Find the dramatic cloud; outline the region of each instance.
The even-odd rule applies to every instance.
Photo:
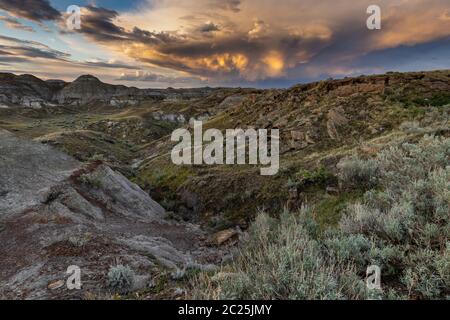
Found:
[[[15,17],[28,19],[33,21],[40,22],[47,20],[57,20],[60,16],[60,12],[53,8],[47,0],[0,0],[0,9],[6,11]]]
[[[311,52],[319,50],[325,45],[330,35],[330,31],[325,27],[308,30],[312,28],[300,28],[296,30],[276,28],[271,29],[269,25],[259,20],[255,20],[254,25],[248,30],[229,30],[229,26],[221,29],[216,22],[206,21],[196,27],[192,27],[190,33],[184,33],[179,30],[154,32],[143,30],[137,27],[128,30],[118,25],[118,13],[111,10],[89,6],[83,9],[82,29],[78,31],[93,40],[125,53],[136,60],[153,65],[179,71],[188,72],[193,75],[212,77],[218,74],[229,79],[236,77],[251,80],[255,80],[267,77],[282,76],[286,68],[293,67],[309,58]]]
[[[225,1],[205,0],[161,0],[147,11],[141,8],[139,12],[119,15],[116,11],[90,6],[83,9],[83,25],[80,32],[94,41],[149,65],[190,73],[195,76],[214,78],[218,77],[226,81],[237,79],[252,81],[284,77],[301,72],[321,74],[324,65],[323,61],[329,59],[344,64],[373,51],[386,49],[401,45],[410,45],[431,41],[450,34],[450,28],[443,28],[445,0],[422,1],[380,0],[383,16],[383,29],[379,32],[371,32],[366,27],[368,1],[363,0],[357,4],[349,0],[342,0],[339,6],[313,0],[296,1],[290,0],[277,4],[270,0]],[[158,14],[164,14],[169,28],[163,29],[164,25],[148,25],[143,21],[139,28],[132,24],[141,22],[144,16],[150,22]],[[415,24],[424,22],[424,27],[418,28]],[[421,15],[414,14],[420,9]],[[338,70],[348,70],[342,66]],[[310,64],[306,69],[304,64]]]
[[[426,60],[432,57],[432,50],[427,50],[426,56],[419,53],[431,43],[437,44],[443,57],[450,39],[450,13],[447,0],[377,0],[382,16],[382,30],[368,30],[366,23],[368,6],[374,3],[370,0],[341,0],[335,1],[293,0],[142,0],[127,8],[113,6],[106,8],[89,5],[82,8],[81,29],[72,31],[66,29],[65,14],[60,15],[47,1],[0,1],[0,9],[7,11],[10,15],[35,21],[54,20],[59,29],[58,36],[90,45],[89,49],[82,53],[67,49],[81,62],[71,61],[72,57],[61,55],[46,48],[28,44],[15,45],[20,48],[0,47],[3,51],[13,53],[23,58],[35,57],[58,60],[91,69],[118,71],[114,77],[118,81],[158,83],[200,82],[239,84],[255,84],[290,83],[298,81],[385,71],[398,65],[407,66],[412,69],[433,68],[433,61],[439,61],[439,66],[450,64],[449,58]],[[21,28],[16,23],[2,18],[9,28]],[[129,70],[146,70],[135,74]]]
[[[53,49],[39,42],[33,41],[22,40],[10,37],[0,35],[0,62],[2,65],[27,64],[29,65],[38,64],[40,69],[51,70],[68,72],[73,71],[75,76],[80,73],[95,73],[101,70],[105,71],[110,69],[114,72],[122,72],[125,70],[140,70],[140,67],[131,65],[113,60],[108,61],[98,60],[88,60],[82,61],[74,60],[70,54]]]

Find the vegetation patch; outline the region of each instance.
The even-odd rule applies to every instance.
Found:
[[[202,274],[194,281],[195,296],[199,298],[268,299],[366,299],[370,297],[389,299],[446,299],[450,293],[450,138],[425,136],[417,144],[405,143],[382,150],[374,159],[365,160],[354,156],[345,160],[352,164],[352,168],[340,166],[340,183],[360,190],[361,186],[368,189],[358,202],[352,201],[353,195],[319,204],[319,210],[342,210],[345,201],[344,213],[337,228],[322,230],[315,216],[316,209],[304,206],[297,214],[284,212],[279,219],[270,218],[266,213],[260,214],[250,229],[248,236],[232,263],[223,267],[220,273]],[[363,282],[369,265],[377,265],[382,269],[382,290],[368,290]],[[375,177],[365,174],[366,167]]]

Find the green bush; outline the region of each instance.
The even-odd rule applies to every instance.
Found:
[[[135,275],[133,271],[129,268],[131,267],[120,265],[110,267],[108,274],[108,286],[116,293],[122,294],[126,294],[131,291],[133,287],[135,279]]]
[[[377,185],[378,171],[377,163],[373,160],[362,160],[357,157],[353,156],[354,157],[345,158],[340,161],[337,166],[339,171],[338,176],[341,185],[343,189],[361,189],[366,190],[374,187]]]

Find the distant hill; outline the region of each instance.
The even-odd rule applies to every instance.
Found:
[[[64,105],[84,105],[93,102],[101,102],[113,106],[122,106],[135,105],[143,101],[152,100],[181,99],[187,99],[203,97],[215,90],[210,88],[186,89],[141,89],[119,85],[113,85],[104,83],[97,78],[91,75],[82,75],[72,82],[68,83],[61,80],[52,80],[44,81],[32,75],[16,75],[9,73],[0,73],[0,104],[4,107],[19,107],[40,108],[45,106]]]

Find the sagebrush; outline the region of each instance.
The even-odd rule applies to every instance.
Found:
[[[314,208],[303,207],[300,213],[283,213],[277,220],[263,213],[257,217],[233,262],[214,275],[202,274],[196,279],[194,297],[199,298],[261,299],[364,299],[368,298],[401,299],[444,299],[450,297],[450,138],[425,136],[417,143],[407,143],[384,150],[372,159],[364,159],[354,156],[342,160],[338,166],[341,187],[345,189],[366,189],[363,199],[356,203],[349,203],[338,228],[321,232],[313,218]],[[364,282],[366,270],[369,265],[378,265],[382,271],[382,291],[374,292],[367,289]]]

